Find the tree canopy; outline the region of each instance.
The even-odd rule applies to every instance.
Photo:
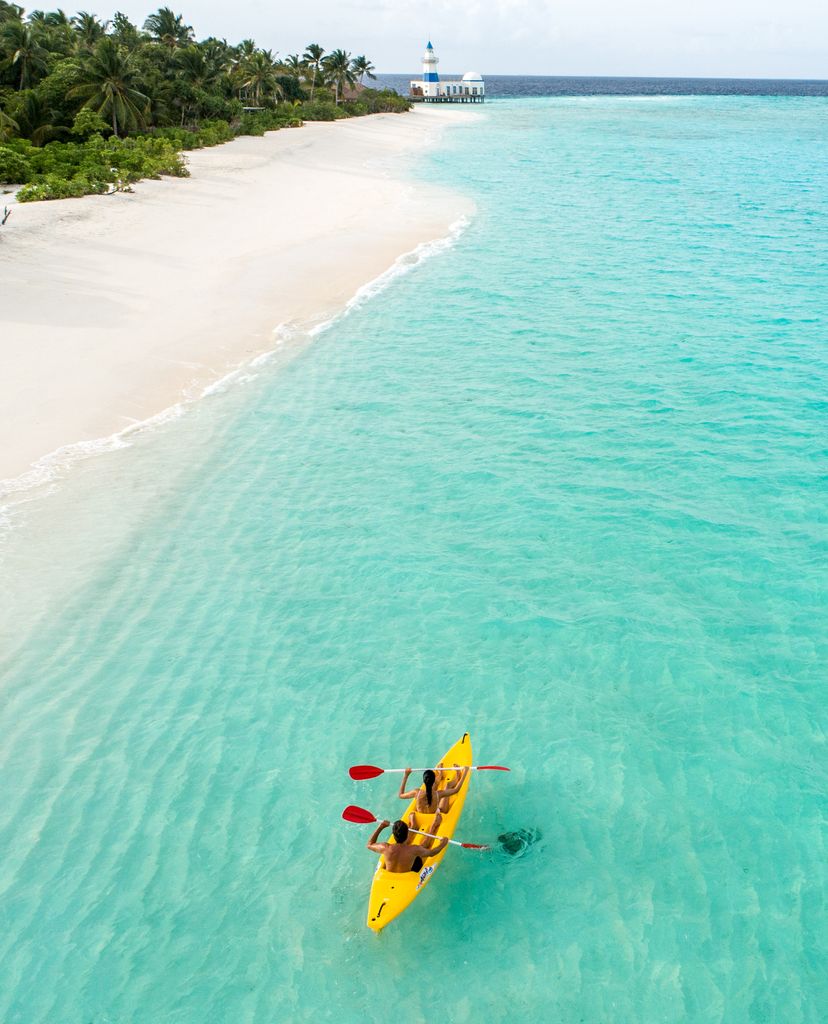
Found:
[[[105,106],[113,134],[178,125],[196,125],[203,115],[232,121],[246,107],[273,108],[280,102],[340,103],[346,92],[374,77],[374,67],[365,56],[353,57],[341,48],[327,52],[319,43],[309,43],[303,54],[281,56],[247,38],[234,45],[212,37],[198,42],[184,15],[164,6],[147,16],[140,28],[121,12],[116,12],[111,21],[103,21],[94,13],[83,9],[70,17],[63,10],[26,12],[18,5],[0,0],[0,108],[5,126],[18,121],[16,114],[24,100],[20,94],[33,89],[41,102],[52,95],[56,136],[68,137],[75,115],[84,103],[99,111]],[[100,93],[102,62],[108,66],[107,74],[125,76],[130,84],[115,88],[110,80],[110,99],[105,104]],[[72,88],[57,97],[50,81],[57,74],[63,82],[70,78]],[[146,98],[147,105],[130,96],[129,90]],[[112,122],[110,108],[117,110]]]
[[[393,92],[364,89],[365,80],[375,78],[373,65],[367,57],[309,42],[303,53],[282,56],[248,38],[235,44],[212,37],[198,41],[184,15],[164,6],[147,16],[140,27],[119,11],[107,22],[86,9],[70,16],[61,9],[27,11],[8,0],[0,0],[0,182],[28,183],[19,198],[40,198],[104,190],[113,183],[159,173],[187,173],[177,154],[181,149],[225,141],[237,134],[258,134],[310,120],[329,120],[387,110],[409,110],[409,102]],[[129,145],[130,160],[120,161],[117,144]]]

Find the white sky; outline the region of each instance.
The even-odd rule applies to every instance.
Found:
[[[355,53],[366,53],[380,71],[418,73],[424,43],[431,37],[445,73],[476,69],[484,74],[623,75],[828,78],[828,0],[692,0],[678,4],[669,0],[421,0],[314,0],[306,7],[302,3],[276,4],[262,0],[167,0],[176,12],[181,11],[200,39],[211,34],[234,42],[252,36],[259,44],[285,54],[301,50],[312,40],[329,49],[340,46]],[[119,8],[140,23],[152,9],[146,0],[122,0]],[[79,6],[110,18],[118,0],[77,0]],[[29,2],[29,7],[49,4]]]

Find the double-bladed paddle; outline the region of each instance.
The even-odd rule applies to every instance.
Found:
[[[407,770],[403,768],[386,769],[371,765],[354,765],[349,770],[350,777],[355,780],[364,780],[374,778],[385,773],[402,773]],[[465,767],[471,770],[483,770],[510,771],[509,767],[494,765],[470,766],[455,766],[451,765],[432,770],[449,771],[460,771]],[[419,772],[429,770],[424,768],[409,769],[413,772]]]
[[[349,804],[342,813],[342,818],[349,822],[361,824],[370,824],[378,821],[377,817],[369,811],[363,808]],[[489,850],[490,846],[482,844],[465,843],[450,839],[447,842],[452,845],[456,845],[466,849]],[[412,833],[436,839],[444,838],[440,836],[414,829],[408,829]]]

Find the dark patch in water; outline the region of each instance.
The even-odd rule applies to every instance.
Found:
[[[499,835],[498,840],[504,853],[514,857],[522,857],[529,851],[530,847],[542,838],[542,832],[536,828],[531,829],[521,829]]]

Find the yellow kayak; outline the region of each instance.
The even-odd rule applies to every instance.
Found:
[[[367,926],[378,933],[392,920],[404,911],[431,881],[448,849],[447,845],[436,857],[425,859],[419,872],[412,871],[403,873],[385,871],[383,856],[379,857],[370,892]],[[459,792],[451,798],[448,811],[443,815],[439,831],[440,836],[452,837],[460,817],[468,790],[471,772],[469,772]],[[470,738],[468,732],[446,752],[441,762],[445,768],[456,765],[463,767],[472,765],[472,750]],[[435,815],[417,814],[415,820],[417,828],[427,832],[431,831]],[[416,797],[399,817],[408,824],[408,815],[414,811]],[[412,843],[422,843],[425,837],[412,834],[408,841]],[[449,785],[456,780],[454,774],[449,774],[447,781]]]

